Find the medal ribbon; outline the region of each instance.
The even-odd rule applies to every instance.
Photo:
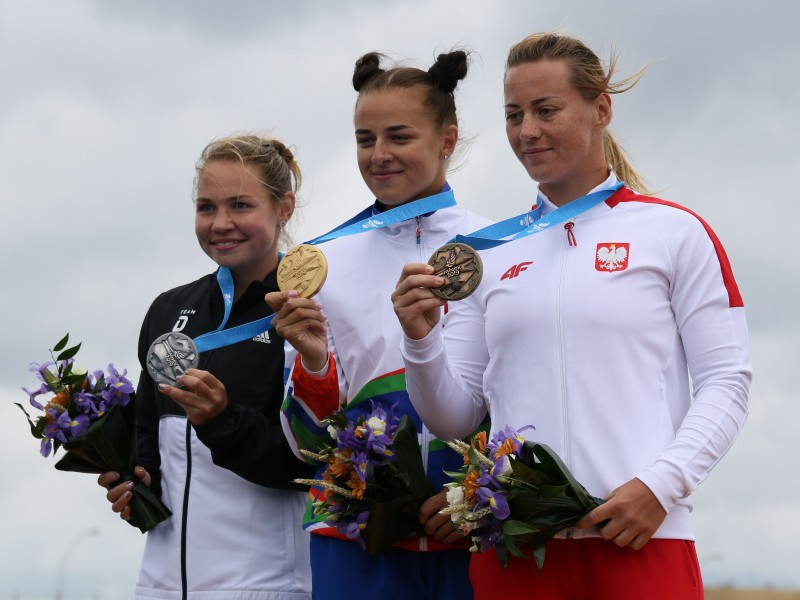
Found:
[[[373,214],[373,206],[368,207],[350,219],[324,234],[304,243],[314,245],[340,238],[382,228],[438,210],[456,205],[454,194],[449,185],[445,184],[443,190],[438,194],[395,207],[379,214]],[[272,323],[275,314],[228,329],[224,329],[232,310],[234,288],[232,274],[228,268],[220,267],[217,272],[217,280],[224,300],[224,315],[221,323],[216,330],[200,335],[194,340],[198,353],[230,345],[258,335],[268,330]]]
[[[542,204],[532,210],[481,229],[467,235],[458,235],[454,237],[453,241],[466,244],[477,250],[489,249],[543,231],[573,218],[605,201],[619,189],[623,184],[619,182],[609,188],[591,193],[570,202],[542,217]]]

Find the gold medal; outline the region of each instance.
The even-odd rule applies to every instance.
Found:
[[[478,286],[482,278],[483,266],[478,252],[468,245],[461,243],[448,243],[434,252],[428,262],[435,270],[435,275],[445,279],[446,283],[441,288],[431,288],[431,292],[441,298],[448,300],[460,300],[470,295]]]
[[[310,298],[317,294],[322,287],[327,277],[327,262],[321,250],[315,246],[307,244],[301,244],[289,250],[282,259],[278,267],[277,274],[278,287],[282,291],[295,290],[301,298]]]

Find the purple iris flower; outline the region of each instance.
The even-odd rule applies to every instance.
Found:
[[[44,406],[34,399],[41,394],[47,393],[51,391],[47,384],[43,383],[39,389],[32,391],[24,387],[23,386],[22,390],[29,395],[29,401],[32,406],[40,410],[44,410]]]
[[[480,499],[481,503],[487,505],[490,509],[494,517],[499,520],[505,520],[510,514],[510,508],[506,499],[502,492],[489,489],[485,487],[481,487],[477,489],[477,495]]]
[[[58,423],[62,430],[63,431],[69,431],[70,435],[75,436],[80,436],[88,429],[90,422],[89,416],[83,415],[78,415],[74,417],[71,417],[66,410],[58,417]]]
[[[109,375],[105,380],[105,388],[102,393],[103,397],[108,401],[109,405],[118,404],[124,407],[127,405],[130,399],[130,395],[134,392],[134,388],[131,382],[125,377],[127,369],[121,374],[114,368],[113,364],[108,364]]]
[[[52,361],[48,361],[42,364],[36,363],[30,363],[29,371],[36,373],[38,379],[43,382],[46,382],[43,373],[46,370],[51,366],[55,365],[56,363]]]
[[[74,394],[73,399],[76,406],[81,410],[83,414],[95,414],[99,411],[95,402],[98,399],[92,394],[82,391]]]
[[[357,541],[362,548],[365,549],[365,543],[361,536],[361,532],[366,526],[369,515],[369,511],[364,511],[357,514],[353,520],[343,522],[337,520],[336,525],[337,529],[349,539]]]
[[[477,480],[481,487],[485,487],[494,490],[501,490],[503,487],[501,483],[492,475],[490,469],[486,466],[482,464],[482,474]]]
[[[354,433],[354,426],[350,423],[348,427],[341,431],[338,436],[337,441],[338,446],[340,449],[349,448],[355,451],[365,451],[365,441],[357,437]]]
[[[368,473],[368,461],[369,461],[367,452],[362,450],[363,451],[356,451],[351,455],[350,460],[361,481],[366,481]]]
[[[387,449],[392,445],[392,440],[390,436],[385,433],[377,433],[371,430],[367,443],[369,449],[373,452],[382,456],[387,456]],[[390,458],[394,458],[392,455]]]
[[[67,438],[61,425],[59,423],[57,419],[48,422],[43,431],[43,436],[52,439],[56,439],[63,443],[67,443]]]

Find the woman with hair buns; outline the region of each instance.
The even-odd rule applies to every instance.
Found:
[[[296,350],[282,415],[291,444],[312,450],[317,440],[331,439],[321,421],[344,404],[350,420],[371,412],[373,404],[394,408],[394,415],[409,414],[416,423],[429,480],[435,490],[443,490],[444,470],[458,467],[462,459],[424,429],[408,400],[399,350],[401,330],[394,318],[389,300],[400,267],[410,261],[424,260],[456,234],[484,226],[489,222],[454,205],[424,210],[425,202],[451,189],[446,180],[447,167],[459,138],[453,90],[467,74],[467,56],[462,50],[441,54],[429,71],[408,67],[382,68],[382,55],[370,52],[357,61],[352,82],[358,94],[354,115],[358,165],[364,181],[377,200],[363,214],[379,223],[388,210],[403,206],[412,216],[394,224],[325,243],[321,247],[328,262],[328,276],[316,298],[306,300],[293,291],[269,294],[267,300],[276,312],[274,327]],[[355,592],[367,598],[448,600],[470,598],[467,546],[448,518],[437,513],[447,503],[443,491],[424,502],[418,516],[426,535],[405,540],[374,557],[308,511],[304,526],[312,531],[311,555],[314,596],[319,599],[351,598]],[[342,585],[343,579],[354,579],[353,585]],[[312,489],[310,503],[319,491]]]
[[[439,436],[463,437],[488,413],[494,430],[535,425],[524,437],[551,446],[590,493],[607,501],[547,543],[543,568],[539,573],[534,561],[511,557],[504,571],[494,551],[474,555],[470,570],[476,598],[519,597],[574,600],[699,599],[704,595],[689,516],[692,506],[689,497],[731,446],[747,416],[751,370],[743,302],[723,247],[707,222],[680,205],[648,195],[607,128],[612,119],[611,94],[627,91],[642,74],[612,83],[614,60],[607,72],[595,54],[580,41],[560,34],[535,34],[516,44],[509,53],[504,82],[506,128],[510,145],[532,179],[539,183],[538,203],[544,205],[539,230],[482,252],[484,277],[474,295],[450,307],[446,328],[436,327],[441,301],[429,290],[443,284],[426,264],[407,264],[392,299],[404,331],[403,352],[410,398],[425,423]]]
[[[305,492],[291,480],[314,472],[294,456],[283,436],[278,414],[283,394],[283,340],[272,331],[200,353],[198,365],[177,378],[178,387],[156,382],[147,374],[151,342],[168,332],[184,333],[199,343],[198,336],[217,330],[223,331],[264,318],[272,312],[263,302],[264,295],[277,289],[278,243],[295,208],[295,194],[302,176],[291,151],[278,140],[248,135],[215,140],[205,148],[196,166],[195,195],[195,232],[201,248],[219,267],[216,272],[161,294],[151,305],[140,331],[139,354],[142,370],[136,394],[138,462],[135,474],[153,489],[172,511],[172,516],[148,532],[141,570],[136,587],[136,598],[199,599],[303,600],[311,598],[308,538],[298,525],[305,507]],[[131,483],[117,483],[119,473],[106,473],[98,477],[114,510],[124,519],[130,518]]]

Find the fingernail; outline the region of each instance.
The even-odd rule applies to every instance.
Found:
[[[129,490],[133,488],[133,482],[130,482],[130,481],[125,484],[127,489],[129,489]]]
[[[126,499],[130,499],[132,497],[132,493],[129,491],[125,493],[124,496]]]
[[[298,297],[298,292],[294,290],[289,290],[287,293],[287,297],[291,298],[295,298]]]
[[[157,387],[159,391],[163,391],[162,392],[166,389],[166,385],[162,383],[159,383]]]

